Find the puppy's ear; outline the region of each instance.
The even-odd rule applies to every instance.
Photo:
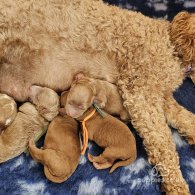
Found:
[[[38,86],[34,85],[32,86],[31,86],[29,91],[30,91],[29,97],[32,99],[42,92],[43,88],[43,87]]]
[[[67,99],[67,98],[69,91],[65,91],[61,93],[60,102],[61,106],[65,106]]]
[[[77,82],[82,79],[86,77],[85,76],[82,72],[77,74],[76,74],[74,78],[75,81]]]

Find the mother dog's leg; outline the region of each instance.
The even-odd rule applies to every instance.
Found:
[[[164,114],[163,105],[163,101],[161,97],[156,93],[150,94],[147,89],[140,89],[136,91],[132,90],[133,95],[129,92],[128,85],[120,86],[123,91],[124,105],[128,110],[134,126],[137,130],[139,134],[143,139],[143,144],[145,145],[148,155],[148,159],[150,163],[154,165],[158,168],[163,180],[163,186],[167,193],[171,195],[176,194],[189,194],[189,190],[188,186],[183,178],[180,168],[178,155],[176,151],[176,147],[173,141],[171,131],[166,123],[166,119]]]
[[[182,136],[186,137],[186,138],[190,145],[191,144],[195,144],[195,115],[178,104],[172,95],[167,95],[165,98],[165,115],[169,124],[173,127],[177,129]]]

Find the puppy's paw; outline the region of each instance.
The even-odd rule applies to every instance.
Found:
[[[34,137],[32,136],[29,141],[29,147],[34,146],[35,146],[35,144]]]
[[[112,163],[108,162],[101,163],[93,162],[93,166],[97,169],[99,170],[102,169],[106,169],[112,166]]]
[[[92,156],[89,152],[88,154],[88,160],[91,162],[95,161],[94,160],[94,156]]]
[[[120,112],[120,116],[121,120],[126,121],[128,121],[130,118],[128,113],[124,110]]]

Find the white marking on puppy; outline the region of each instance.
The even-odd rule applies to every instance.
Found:
[[[10,124],[11,120],[10,118],[6,120],[5,125],[8,126]]]
[[[13,103],[9,104],[11,105],[11,110],[15,110],[15,104]]]

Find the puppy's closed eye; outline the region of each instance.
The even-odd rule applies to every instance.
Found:
[[[73,107],[77,109],[81,109],[81,110],[85,109],[83,105],[81,104],[77,104],[73,102],[69,102],[68,104],[72,107]]]

